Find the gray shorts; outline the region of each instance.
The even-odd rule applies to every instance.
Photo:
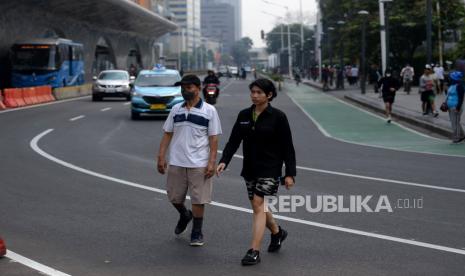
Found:
[[[189,189],[192,204],[205,204],[211,202],[212,188],[212,179],[204,177],[206,168],[188,168],[171,165],[168,167],[167,182],[167,195],[170,202],[179,204],[184,203],[188,191]]]
[[[249,200],[252,200],[255,194],[256,195],[261,197],[268,196],[276,196],[280,183],[280,178],[256,178],[252,179],[245,179],[248,193]]]

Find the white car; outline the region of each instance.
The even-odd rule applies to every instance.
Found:
[[[238,73],[238,68],[236,67],[231,66],[230,68],[229,66],[229,72],[233,75],[237,75]]]
[[[97,77],[93,77],[94,83],[92,89],[92,101],[99,101],[106,97],[123,97],[127,100],[131,100],[131,83],[133,83],[135,78],[131,76],[130,77],[128,72],[123,70],[105,70],[100,73]]]

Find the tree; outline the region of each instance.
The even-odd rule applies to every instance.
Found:
[[[249,52],[253,45],[253,41],[248,37],[243,37],[243,38],[239,40],[234,43],[231,49],[231,55],[233,59],[237,66],[240,66],[244,65],[248,63],[250,59]]]
[[[356,62],[360,54],[360,41],[361,19],[357,12],[361,10],[367,10],[370,14],[367,19],[367,38],[368,60],[374,63],[379,63],[380,59],[379,16],[379,10],[378,1],[362,0],[358,1],[346,0],[321,0],[321,5],[323,16],[324,33],[328,33],[328,27],[330,26],[336,29],[331,37],[331,41],[326,41],[323,45],[323,53],[328,53],[328,45],[337,45],[344,40],[344,56],[349,58],[351,62]],[[387,3],[385,7],[389,24],[389,34],[390,64],[399,68],[408,62],[413,63],[417,60],[418,66],[425,63],[426,17],[426,0],[410,0],[408,1],[395,1]],[[438,26],[440,22],[443,31],[454,30],[459,27],[461,20],[465,15],[465,8],[462,0],[433,0],[433,51],[437,57],[438,33]],[[438,1],[441,8],[441,13],[438,17],[435,6]],[[341,20],[346,21],[345,25],[341,26],[336,24]]]
[[[310,59],[310,51],[312,51],[314,46],[314,31],[308,27],[304,25],[304,38],[303,53],[301,51],[302,47],[302,43],[300,35],[301,25],[299,24],[291,24],[289,27],[291,34],[291,44],[293,47],[293,55],[296,61],[295,64],[301,67],[305,67],[310,64],[301,64],[302,56],[304,53],[304,60],[308,62]],[[270,53],[281,53],[285,51],[287,52],[288,39],[287,38],[287,25],[282,24],[274,27],[271,31],[266,34],[266,38],[267,50]],[[283,30],[283,41],[284,49],[281,49],[281,30]]]

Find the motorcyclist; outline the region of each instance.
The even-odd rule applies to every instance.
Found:
[[[213,70],[208,70],[207,72],[207,76],[205,77],[203,82],[205,86],[206,85],[212,83],[219,85],[220,83],[219,79],[218,78],[215,74]]]
[[[216,90],[217,88],[217,96],[219,93],[219,89],[220,81],[216,75],[215,74],[213,70],[208,70],[207,72],[207,76],[205,77],[203,82],[204,86],[203,92],[204,96],[205,99],[206,97],[206,88],[208,84],[215,84],[217,85]]]

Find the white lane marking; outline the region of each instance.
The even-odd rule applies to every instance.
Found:
[[[465,156],[459,155],[450,154],[438,153],[423,151],[417,151],[405,149],[400,149],[377,145],[373,145],[364,143],[351,141],[340,138],[335,137],[331,135],[312,117],[294,98],[289,95],[287,95],[296,106],[315,124],[319,130],[325,137],[333,139],[340,142],[368,147],[378,148],[387,150],[391,150],[395,151],[412,153],[432,155],[442,156],[449,157],[454,157],[465,158]],[[431,138],[438,139],[438,138],[431,137]],[[446,142],[446,140],[443,141]]]
[[[127,102],[122,105],[130,105],[131,103],[132,102]]]
[[[89,96],[82,96],[84,97],[80,97],[71,99],[63,100],[59,100],[47,103],[40,104],[29,106],[21,107],[0,111],[0,114],[5,113],[17,111],[20,111],[30,109],[46,106],[51,105],[63,103],[80,100],[91,97]]]
[[[7,254],[4,256],[14,261],[22,264],[46,275],[55,276],[70,276],[70,274],[67,274],[52,268],[39,263],[9,250],[7,250]]]
[[[113,109],[110,107],[105,108],[101,109],[102,113],[103,112]]]
[[[222,89],[222,91],[225,91],[230,85],[234,83],[234,80],[232,80],[228,82]]]
[[[326,224],[279,215],[275,215],[276,218],[287,221],[336,231],[342,232],[389,241],[421,247],[457,254],[465,255],[465,250],[428,243],[415,241],[386,235],[372,233],[364,231],[336,226]],[[59,159],[43,151],[38,145],[41,138],[53,131],[53,129],[48,129],[35,137],[31,140],[30,147],[36,152],[47,159],[68,168],[90,175],[118,183],[145,190],[166,194],[165,190],[155,188],[112,177],[108,176],[85,169],[74,165]],[[238,211],[249,213],[253,213],[253,210],[237,206],[212,201],[211,205]]]
[[[75,121],[81,119],[85,117],[84,115],[82,115],[69,119],[71,121]]]
[[[430,189],[441,190],[453,192],[465,193],[465,189],[452,188],[441,186],[430,185],[418,183],[404,181],[373,177],[353,174],[346,173],[328,170],[300,166],[296,166],[296,168],[301,170],[310,171],[327,174],[342,176],[361,179],[374,181],[381,182],[391,183],[403,185],[412,186]],[[245,158],[244,157],[235,153],[234,157],[241,159]],[[222,153],[222,151],[218,149],[218,153]]]

